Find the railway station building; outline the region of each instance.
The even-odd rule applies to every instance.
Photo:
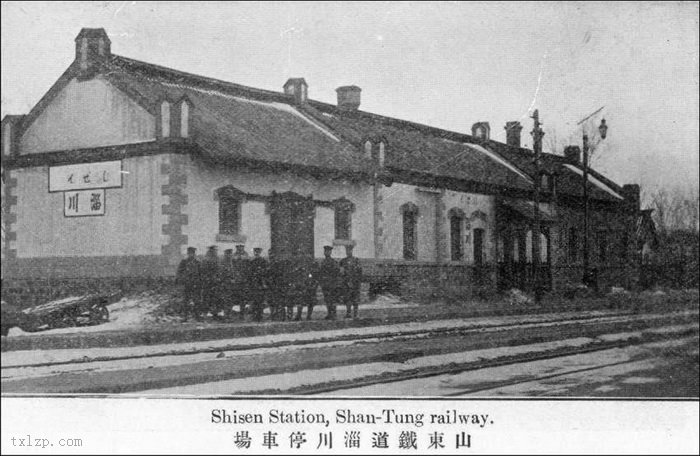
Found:
[[[377,286],[389,283],[411,288],[529,288],[532,275],[532,242],[541,242],[542,265],[550,289],[581,281],[583,237],[583,183],[580,150],[570,146],[565,156],[543,154],[543,175],[536,177],[532,150],[521,147],[521,123],[508,121],[506,143],[492,141],[488,122],[477,122],[464,132],[453,132],[360,110],[362,90],[356,86],[338,87],[336,105],[312,100],[313,88],[302,77],[286,80],[279,91],[256,89],[141,62],[111,53],[111,40],[103,29],[82,29],[75,40],[75,58],[42,99],[27,114],[6,116],[2,121],[2,148],[6,198],[2,274],[5,282],[114,284],[147,278],[170,278],[189,245],[203,253],[210,244],[225,249],[243,243],[249,253],[256,246],[283,256],[303,251],[321,259],[324,245],[334,245],[333,256],[344,257],[346,245],[354,245],[354,254],[361,259],[367,282]],[[602,285],[632,286],[637,266],[636,227],[641,216],[638,185],[619,185],[592,169],[589,175],[591,265],[597,267]],[[542,180],[541,233],[533,234],[533,190],[535,178]]]

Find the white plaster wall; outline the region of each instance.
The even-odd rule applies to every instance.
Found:
[[[450,209],[455,208],[461,209],[465,213],[466,219],[464,237],[464,262],[473,263],[474,256],[473,241],[473,229],[480,228],[485,230],[484,243],[484,262],[488,263],[496,261],[495,216],[495,196],[458,192],[446,190],[443,196],[445,222],[446,258],[451,259],[451,250],[449,216]],[[485,222],[472,216],[479,210],[487,215]]]
[[[13,170],[13,175],[17,177],[18,185],[12,192],[17,195],[17,223],[12,225],[17,234],[16,246],[18,258],[76,256],[111,256],[161,254],[162,225],[166,222],[165,216],[161,215],[161,207],[165,202],[161,194],[161,164],[164,160],[163,155],[123,159],[123,187],[105,189],[105,215],[88,217],[64,217],[64,193],[48,193],[48,167],[42,167]]]
[[[362,258],[374,258],[373,221],[373,204],[372,187],[367,184],[357,184],[344,181],[322,181],[317,179],[301,177],[290,173],[280,173],[276,174],[256,172],[240,169],[208,166],[199,161],[190,161],[188,168],[188,180],[187,185],[188,203],[182,211],[188,215],[188,225],[183,228],[183,234],[188,235],[188,244],[202,252],[210,245],[217,245],[220,251],[234,246],[233,242],[216,242],[218,230],[218,203],[214,198],[214,191],[218,188],[231,184],[243,192],[261,195],[270,195],[272,191],[281,192],[292,191],[305,196],[312,195],[315,200],[329,201],[343,197],[353,202],[356,208],[352,216],[352,238],[356,241],[355,256]],[[270,216],[265,211],[265,203],[249,201],[242,206],[242,234],[247,237],[246,249],[250,255],[254,247],[262,247],[265,255],[270,246]],[[334,236],[334,212],[329,209],[317,207],[314,223],[315,257],[323,257],[323,246],[331,242]],[[336,246],[333,256],[344,257],[344,247]]]
[[[20,153],[22,154],[143,142],[155,140],[155,120],[153,116],[118,89],[102,79],[97,78],[92,80],[80,82],[74,79],[60,92],[34,121],[24,133],[20,141]]]
[[[383,231],[382,241],[383,245],[381,258],[403,260],[403,221],[401,206],[406,203],[410,202],[418,206],[417,247],[417,261],[435,261],[436,255],[435,223],[436,205],[436,194],[419,192],[416,186],[401,184],[394,184],[389,187],[380,187],[379,192],[381,196],[381,209],[383,220],[381,224]]]

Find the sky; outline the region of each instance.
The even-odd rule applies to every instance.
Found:
[[[545,132],[544,151],[561,152],[565,144],[581,145],[584,132],[596,143],[593,166],[620,184],[640,183],[645,193],[660,187],[698,188],[699,158],[699,50],[698,3],[675,2],[415,3],[411,2],[293,3],[263,2],[2,2],[1,39],[1,114],[26,114],[74,59],[74,38],[82,27],[105,27],[115,54],[249,86],[278,91],[289,77],[304,77],[309,85],[309,98],[335,104],[335,87],[352,84],[362,87],[362,110],[470,134],[473,122],[489,121],[493,139],[505,141],[505,121],[519,120],[523,125],[523,144],[531,147],[532,111],[538,109]],[[602,116],[610,127],[604,142],[594,138]],[[579,126],[577,122],[603,106],[601,114]]]

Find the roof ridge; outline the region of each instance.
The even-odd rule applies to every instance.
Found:
[[[112,61],[119,62],[120,60],[127,65],[135,65],[149,67],[163,73],[169,74],[171,76],[187,78],[195,82],[211,84],[218,86],[223,90],[232,89],[237,91],[248,92],[254,95],[261,95],[283,97],[291,102],[291,97],[281,92],[247,86],[231,82],[187,72],[175,69],[114,54],[112,54]]]

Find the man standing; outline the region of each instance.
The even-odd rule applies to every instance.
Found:
[[[201,264],[202,290],[203,299],[202,306],[197,312],[199,316],[206,315],[207,311],[211,311],[215,316],[219,307],[218,303],[219,267],[219,261],[217,247],[216,245],[209,246],[204,259]]]
[[[346,314],[345,318],[351,318],[351,307],[352,309],[352,318],[357,318],[358,312],[362,271],[361,267],[357,258],[353,256],[353,245],[346,245],[346,257],[340,263],[342,274],[344,289],[344,300],[346,307]]]
[[[239,305],[239,319],[243,320],[245,317],[245,310],[247,302],[250,300],[249,285],[249,256],[245,250],[245,245],[236,245],[236,251],[233,256],[233,278],[234,296]]]
[[[284,282],[284,265],[280,258],[270,248],[269,253],[269,263],[266,276],[268,299],[270,307],[271,319],[277,319],[284,320],[286,312],[284,300],[285,287]]]
[[[220,266],[219,273],[220,274],[218,296],[220,306],[217,310],[215,317],[217,320],[220,311],[223,310],[225,319],[229,317],[232,309],[234,293],[235,290],[233,280],[234,280],[233,263],[233,249],[226,249]]]
[[[187,247],[187,257],[181,261],[178,267],[176,279],[178,284],[183,287],[184,298],[180,312],[186,321],[191,312],[196,317],[198,309],[200,308],[201,290],[200,262],[196,257],[196,248],[192,247]]]
[[[338,291],[340,275],[340,267],[335,259],[331,258],[333,246],[324,246],[324,259],[322,260],[318,270],[318,280],[322,290],[324,299],[327,309],[326,320],[334,320],[336,317],[336,307],[338,299]]]
[[[318,285],[318,274],[317,265],[311,253],[303,254],[303,294],[302,296],[303,302],[307,307],[307,320],[311,320],[313,309],[317,300],[316,294]]]
[[[253,259],[250,262],[250,278],[249,282],[250,298],[252,302],[252,307],[254,320],[258,322],[262,321],[264,307],[266,274],[268,269],[268,261],[261,257],[262,248],[257,247],[253,249],[254,255]]]

